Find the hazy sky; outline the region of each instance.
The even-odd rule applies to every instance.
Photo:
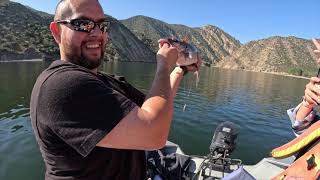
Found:
[[[208,24],[216,26],[222,29],[243,43],[253,40],[265,38],[272,36],[294,36],[309,39],[316,37],[320,38],[320,0],[199,0],[195,1],[189,0],[162,0],[158,1],[144,0],[100,0],[106,14],[110,15],[118,19],[125,19],[137,15],[144,15],[164,21],[171,24],[183,24],[192,27],[200,27]],[[58,0],[14,0],[35,9],[53,14]]]

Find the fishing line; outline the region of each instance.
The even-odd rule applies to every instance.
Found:
[[[184,87],[186,87],[183,89],[186,89],[185,93],[186,95],[184,97],[184,101],[183,112],[185,112],[187,105],[187,99],[186,101],[187,97],[189,99],[191,93],[192,87],[192,85],[189,86],[189,88],[188,90],[188,86],[185,85],[186,83],[185,81],[184,83]],[[195,73],[194,71],[194,75],[193,73],[195,79],[195,83],[196,89],[198,88],[199,80],[199,74],[197,70]],[[187,80],[190,79],[189,77]]]

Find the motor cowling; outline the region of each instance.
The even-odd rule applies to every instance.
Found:
[[[234,123],[230,122],[222,122],[224,123],[219,124],[215,130],[210,147],[209,146],[210,152],[210,153],[217,154],[223,154],[227,156],[236,148],[236,139],[238,135],[239,131],[237,127]]]

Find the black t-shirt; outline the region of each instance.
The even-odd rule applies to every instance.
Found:
[[[126,82],[123,77],[117,77],[101,73],[95,75],[86,69],[71,63],[60,61],[56,61],[38,77],[32,92],[31,101],[31,116],[32,124],[46,167],[46,180],[89,179],[145,179],[145,155],[144,151],[115,149],[96,147],[96,144],[114,128],[120,120],[126,116],[134,107],[142,105],[145,95]]]

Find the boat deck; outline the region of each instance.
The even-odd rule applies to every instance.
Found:
[[[293,162],[295,158],[294,157],[290,157],[285,159],[278,160],[271,157],[269,157],[261,160],[261,161],[254,165],[243,165],[243,167],[250,175],[259,180],[270,179],[275,176],[279,174],[285,169]],[[212,168],[211,171],[208,168],[206,171],[201,173],[204,174],[208,176],[213,177],[216,179],[220,179],[224,177],[234,170],[235,170],[239,167],[236,165],[232,166],[230,166],[229,173],[227,169],[224,173],[221,169],[216,169]],[[189,169],[190,174],[191,178],[194,174],[200,170],[201,163],[203,162],[204,158],[205,157],[198,156],[200,157],[190,156],[191,158],[191,163]],[[186,155],[178,145],[173,143],[169,141],[167,141],[166,145],[164,148],[164,150],[166,154],[175,153]],[[200,177],[201,178],[194,178],[197,179],[204,179]]]

